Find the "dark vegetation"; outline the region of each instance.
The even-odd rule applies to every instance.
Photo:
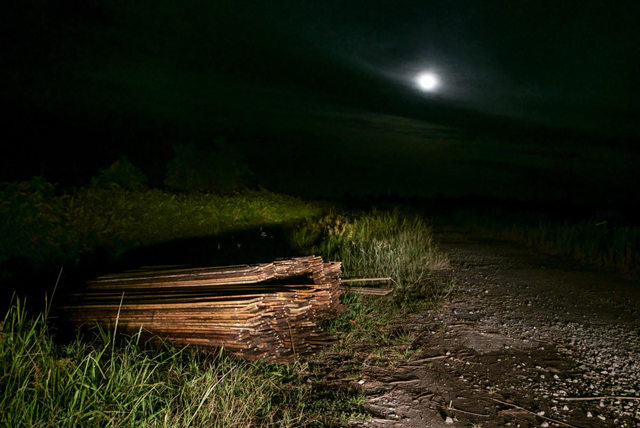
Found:
[[[597,213],[577,221],[562,219],[555,219],[543,213],[533,213],[522,212],[505,217],[493,215],[461,214],[458,218],[460,224],[479,234],[486,236],[520,242],[544,253],[570,259],[582,265],[593,266],[607,270],[618,271],[634,277],[638,277],[640,264],[640,227],[619,219],[615,213]]]
[[[640,273],[640,214],[635,207],[619,206],[578,205],[560,202],[551,203],[539,202],[505,201],[487,198],[466,198],[464,199],[443,201],[436,216],[441,226],[463,228],[473,233],[486,237],[513,241],[525,244],[543,253],[570,260],[578,264],[621,273],[638,279]]]
[[[360,209],[375,206],[385,210],[401,206],[405,212],[417,213],[434,220],[434,227],[441,229],[456,228],[488,238],[506,240],[521,243],[546,254],[568,260],[580,265],[621,273],[636,279],[640,277],[640,211],[632,201],[622,204],[578,204],[565,201],[530,201],[474,195],[456,198],[441,196],[434,198],[406,198],[390,195],[371,198],[358,198],[340,199],[339,203]]]
[[[171,175],[171,171],[205,168],[205,164],[188,164],[195,155],[194,148],[178,149],[167,176],[167,190],[149,188],[144,174],[124,157],[98,172],[87,187],[60,189],[40,176],[24,182],[5,183],[0,194],[0,264],[6,313],[0,333],[0,362],[4,375],[0,380],[0,424],[10,426],[58,425],[63,426],[336,426],[353,417],[362,417],[358,405],[362,397],[344,384],[336,385],[327,379],[333,359],[353,356],[359,346],[369,346],[379,361],[414,359],[416,352],[397,353],[395,346],[412,338],[389,334],[390,324],[411,310],[428,307],[449,287],[430,280],[430,271],[447,266],[431,239],[429,224],[420,217],[396,211],[344,211],[334,204],[312,203],[262,189],[248,189],[237,179],[232,184],[219,180],[215,174],[205,179],[191,179],[198,174]],[[344,277],[392,276],[397,293],[386,297],[366,298],[345,294],[348,312],[323,326],[340,338],[339,344],[314,359],[289,366],[259,362],[251,364],[222,355],[203,355],[192,349],[150,348],[137,337],[121,337],[97,328],[93,336],[58,330],[55,319],[48,318],[51,303],[82,287],[84,280],[100,273],[148,264],[171,264],[210,265],[253,262],[313,253],[344,262]],[[357,366],[349,366],[341,375],[358,378]],[[59,283],[55,283],[61,267],[65,267]]]
[[[3,286],[4,295],[34,276],[42,279],[50,276],[64,266],[68,274],[91,275],[113,263],[124,260],[122,255],[134,249],[190,238],[216,237],[220,239],[235,232],[256,230],[255,235],[260,237],[259,227],[270,228],[304,218],[321,215],[324,209],[318,204],[308,204],[298,199],[262,190],[247,190],[227,195],[200,192],[186,193],[172,193],[154,189],[128,190],[112,183],[109,188],[87,187],[57,194],[54,185],[40,177],[27,182],[6,184],[1,192],[0,229],[0,266],[3,282],[10,282],[14,286]],[[197,246],[204,251],[202,240]]]
[[[633,218],[594,209],[573,210],[480,198],[420,200],[389,198],[361,201],[349,199],[331,203],[310,202],[253,186],[250,171],[239,154],[221,142],[209,152],[194,146],[176,146],[173,160],[169,161],[163,189],[151,187],[144,173],[124,157],[99,170],[84,188],[60,188],[40,176],[24,182],[3,183],[0,193],[0,278],[5,316],[0,332],[0,362],[4,375],[0,380],[0,424],[8,426],[337,426],[352,418],[364,417],[357,406],[363,397],[335,379],[358,379],[362,364],[391,365],[421,357],[421,350],[409,347],[415,338],[401,328],[405,314],[428,309],[453,290],[456,284],[440,283],[433,272],[446,267],[448,262],[437,250],[427,216],[436,218],[440,227],[464,227],[486,235],[517,240],[549,253],[571,257],[579,262],[632,273],[639,264],[639,229]],[[322,326],[337,336],[340,341],[318,357],[289,366],[261,362],[248,363],[223,355],[203,355],[192,349],[150,348],[137,337],[116,337],[109,331],[95,330],[96,335],[83,337],[56,329],[55,320],[47,317],[59,268],[65,267],[52,302],[81,287],[85,280],[102,273],[151,264],[211,265],[256,262],[309,254],[343,262],[343,278],[391,277],[395,292],[385,297],[344,294],[347,312]]]

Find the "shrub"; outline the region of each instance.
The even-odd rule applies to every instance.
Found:
[[[241,153],[237,148],[223,140],[217,140],[214,147],[210,149],[197,148],[194,144],[180,145],[174,145],[175,157],[169,162],[165,181],[165,185],[174,190],[185,191],[226,192],[236,190],[244,186],[247,178],[251,173],[243,158]]]
[[[20,259],[29,258],[37,262],[53,259],[55,260],[60,246],[60,238],[64,234],[63,221],[63,213],[55,203],[54,193],[55,186],[42,177],[35,177],[28,181],[13,183],[3,183],[0,193],[0,265],[12,257]]]
[[[174,194],[155,189],[140,191],[129,191],[118,188],[106,189],[96,187],[76,189],[73,193],[54,195],[55,186],[39,176],[28,182],[12,183],[0,186],[0,280],[8,279],[17,271],[26,271],[32,267],[39,269],[68,263],[76,265],[87,256],[90,260],[96,253],[116,259],[125,252],[139,247],[185,238],[205,237],[241,229],[253,229],[285,224],[305,218],[320,217],[323,213],[323,206],[308,203],[299,199],[265,191],[245,191],[227,195],[196,193]]]
[[[90,185],[93,187],[108,189],[120,189],[134,191],[143,190],[147,188],[147,177],[143,174],[141,170],[130,163],[125,155],[107,167],[100,170],[96,176],[92,177]]]

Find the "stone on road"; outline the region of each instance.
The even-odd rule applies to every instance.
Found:
[[[452,426],[517,427],[563,426],[568,427],[640,427],[640,285],[614,274],[574,266],[567,262],[537,254],[521,245],[473,238],[459,231],[441,231],[436,234],[441,250],[449,255],[452,268],[437,274],[457,283],[457,291],[437,310],[413,316],[406,323],[420,334],[412,347],[421,349],[427,358],[398,367],[365,367],[365,381],[358,386],[367,397],[364,407],[373,417],[365,423],[355,424],[370,427],[448,427]]]

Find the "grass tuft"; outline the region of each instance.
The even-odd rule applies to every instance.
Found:
[[[283,427],[316,426],[336,426],[351,415],[359,400],[353,392],[341,390],[327,390],[321,383],[309,381],[308,365],[301,363],[289,366],[262,362],[250,363],[223,355],[206,355],[190,349],[175,349],[168,345],[162,349],[152,349],[141,343],[140,336],[114,338],[110,331],[101,331],[90,341],[78,338],[64,345],[55,345],[43,314],[28,320],[23,303],[17,299],[4,318],[0,340],[0,368],[4,374],[0,379],[0,425],[15,427],[30,426],[83,427],[181,427],[185,426],[214,427],[276,426]]]
[[[306,252],[317,253],[330,260],[341,260],[344,279],[362,278],[391,277],[395,286],[398,291],[408,291],[429,283],[429,272],[449,267],[448,260],[438,249],[433,240],[431,226],[422,217],[404,215],[398,211],[375,211],[346,215],[333,215],[324,217],[318,220],[309,220],[292,234],[292,245]]]

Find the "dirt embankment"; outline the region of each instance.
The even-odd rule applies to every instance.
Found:
[[[457,290],[440,309],[408,318],[404,327],[418,337],[411,347],[421,349],[424,357],[396,368],[365,366],[365,378],[356,385],[369,397],[363,406],[374,416],[363,427],[542,427],[553,426],[576,427],[640,427],[640,284],[630,282],[612,274],[577,268],[563,262],[536,254],[518,245],[475,239],[457,231],[442,231],[437,234],[441,249],[450,256],[452,268],[441,273],[458,283]]]

